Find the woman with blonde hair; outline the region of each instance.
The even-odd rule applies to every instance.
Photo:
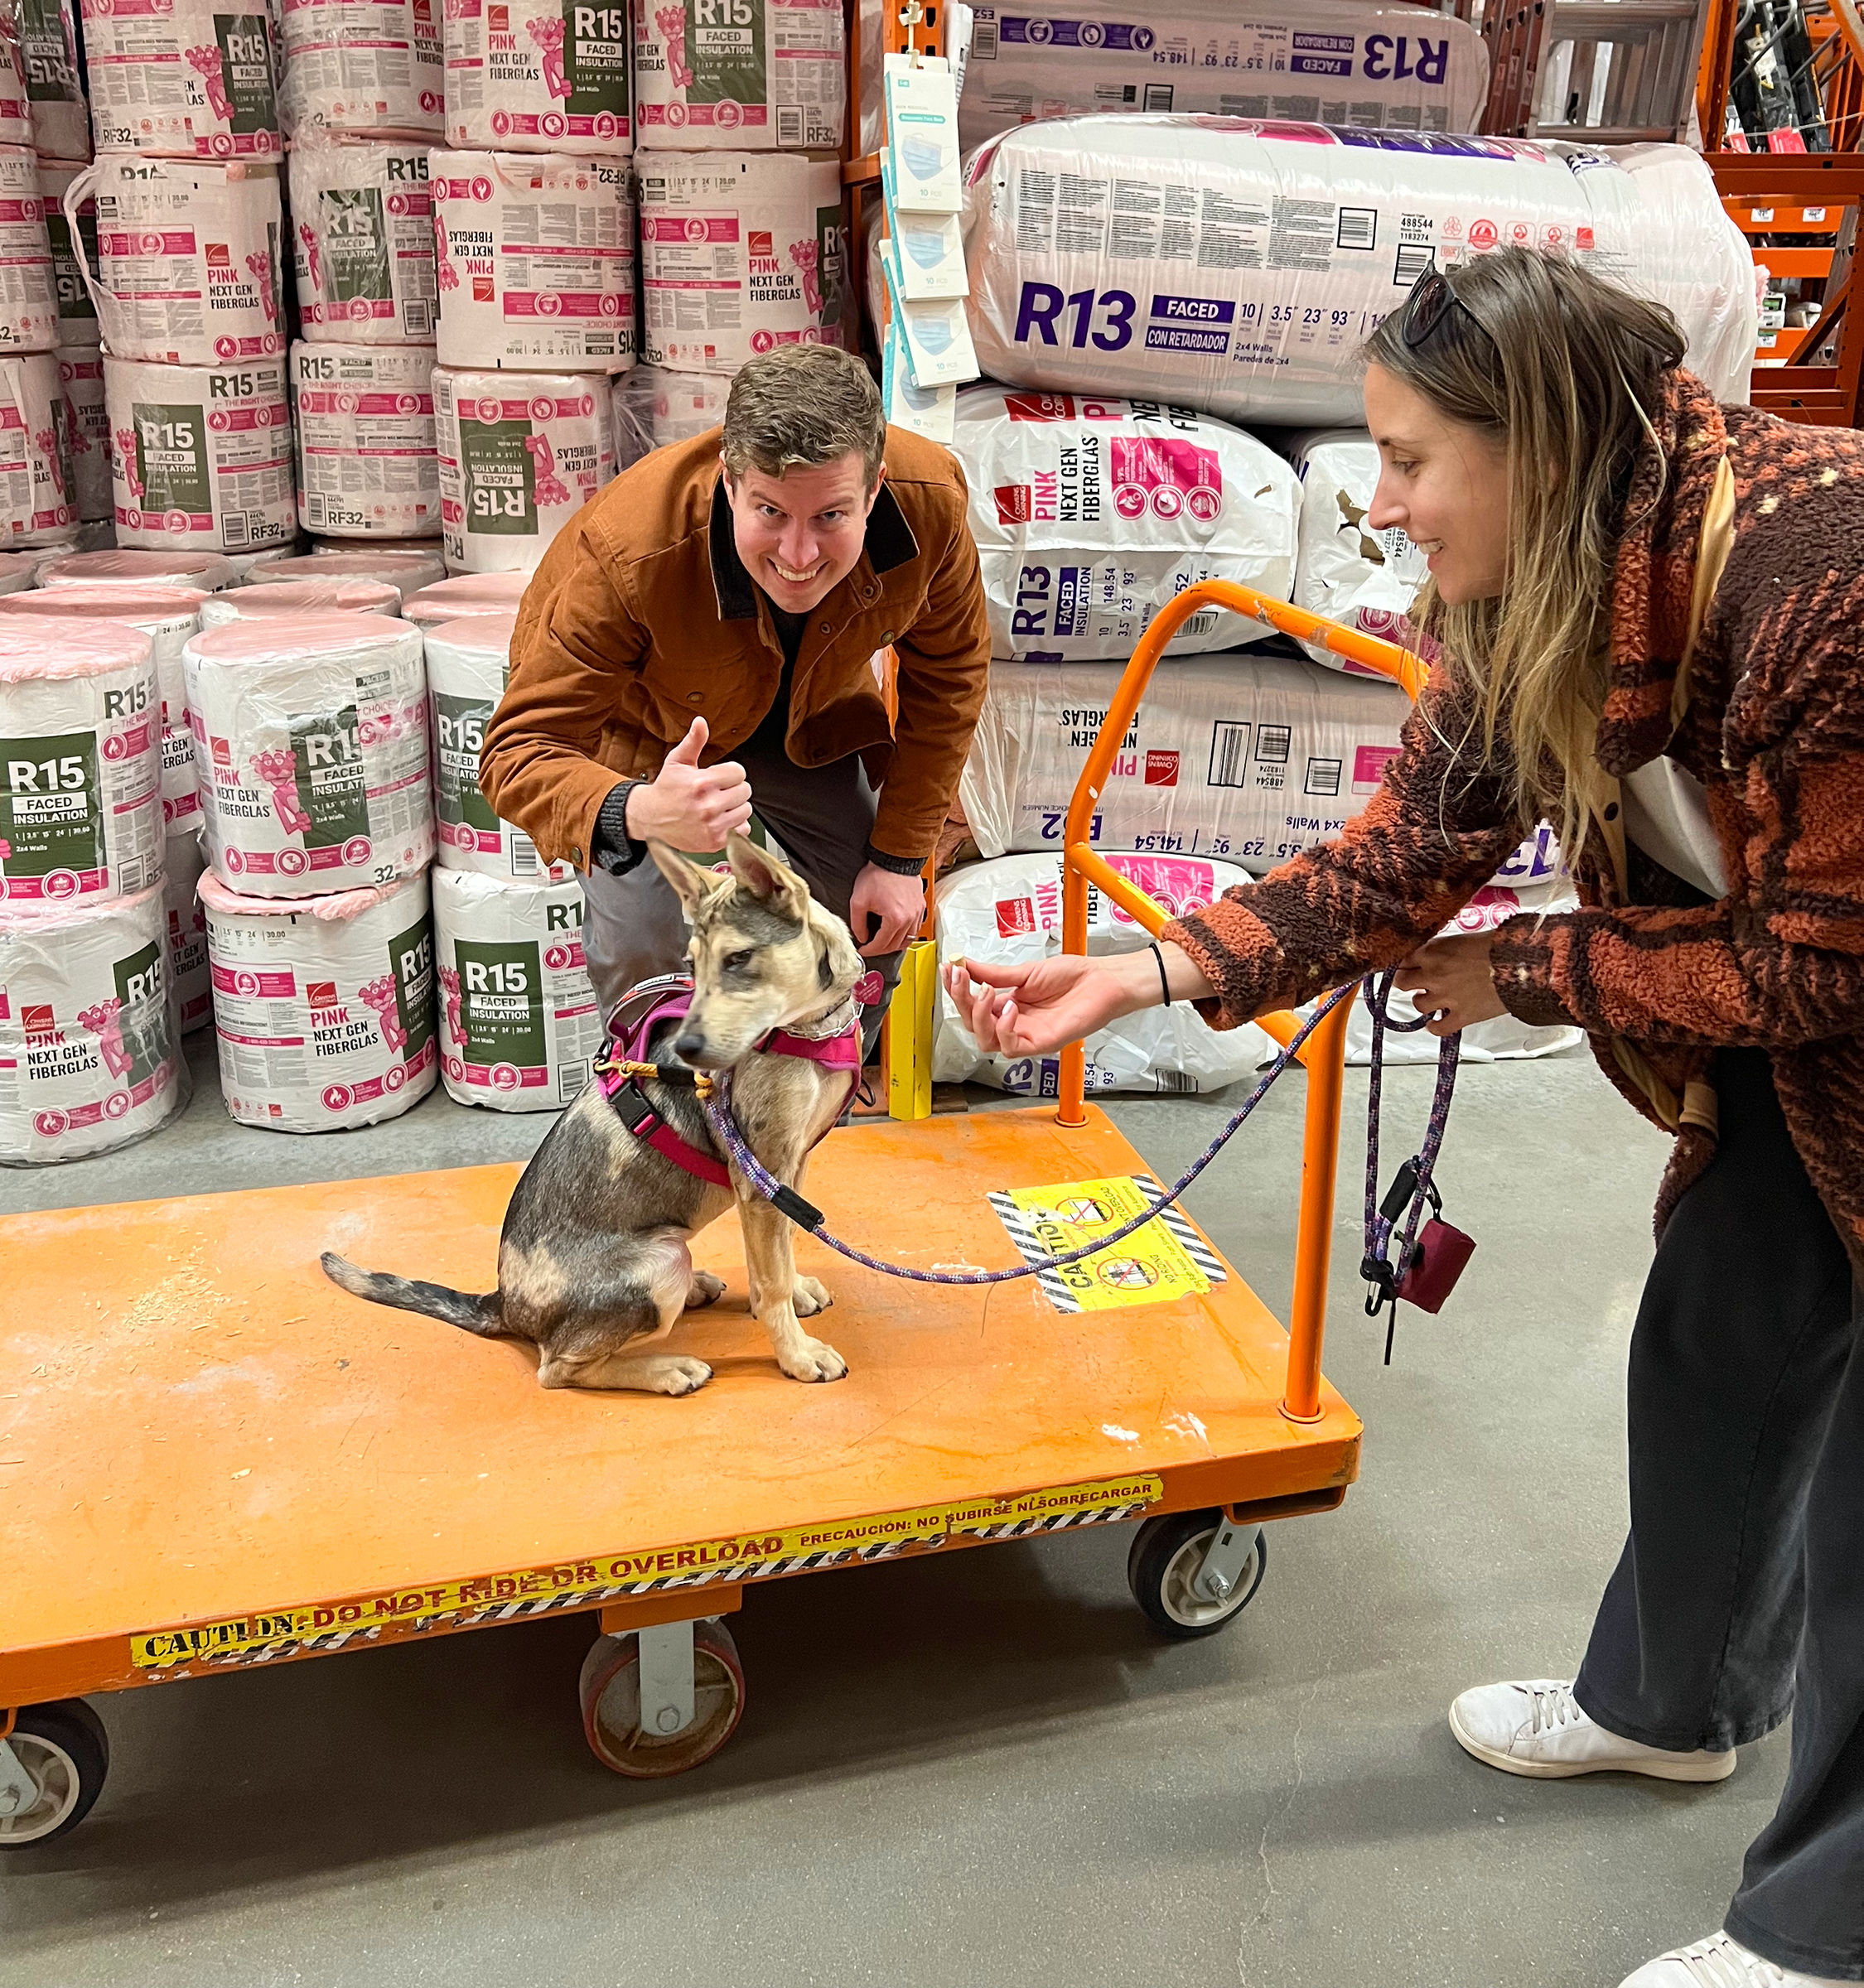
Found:
[[[1685,1782],[1724,1778],[1741,1747],[1794,1716],[1789,1772],[1776,1816],[1752,1845],[1722,1931],[1639,1966],[1621,1988],[1805,1988],[1864,1979],[1864,1368],[1854,1287],[1864,1265],[1864,437],[1719,405],[1681,364],[1684,342],[1670,316],[1567,261],[1504,249],[1424,279],[1369,342],[1364,401],[1382,470],[1369,524],[1403,528],[1427,555],[1431,577],[1413,614],[1441,653],[1379,793],[1344,834],[1166,930],[1152,952],[1003,968],[964,962],[946,980],[979,1045],[1017,1057],[1043,1052],[1170,995],[1224,1029],[1389,966],[1440,1036],[1499,1015],[1583,1028],[1609,1079],[1676,1141],[1656,1207],[1659,1242],[1630,1347],[1630,1529],[1576,1678],[1509,1682],[1466,1691],[1449,1715],[1462,1747],[1504,1772],[1548,1779],[1611,1769]],[[1582,908],[1512,919],[1490,935],[1433,938],[1543,816],[1560,825]]]

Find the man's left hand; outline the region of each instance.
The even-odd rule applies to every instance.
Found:
[[[863,958],[874,958],[899,952],[915,936],[924,913],[924,885],[921,874],[900,875],[869,863],[858,874],[852,894],[848,923]],[[871,937],[863,938],[872,919],[879,921]]]
[[[1492,934],[1480,934],[1434,939],[1418,948],[1401,966],[1394,983],[1397,989],[1410,994],[1419,1013],[1434,1016],[1426,1025],[1432,1036],[1447,1037],[1480,1021],[1499,1017],[1508,1012],[1495,988],[1491,961]]]

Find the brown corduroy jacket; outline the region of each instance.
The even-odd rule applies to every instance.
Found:
[[[711,736],[702,764],[730,759],[773,704],[784,661],[768,602],[737,558],[719,466],[719,430],[655,451],[623,473],[553,542],[523,598],[512,639],[508,688],[484,740],[480,787],[493,809],[524,830],[545,858],[587,868],[596,816],[605,799],[622,778],[651,779],[696,716],[706,718]],[[990,648],[986,607],[961,470],[949,451],[908,432],[887,430],[886,472],[860,562],[811,615],[792,675],[787,751],[799,766],[819,766],[857,752],[881,796],[872,846],[889,856],[922,859],[931,853],[959,779],[987,685]],[[897,724],[891,723],[872,659],[888,646],[897,654]]]

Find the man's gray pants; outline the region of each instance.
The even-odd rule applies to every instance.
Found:
[[[752,789],[753,808],[820,905],[846,920],[854,881],[864,866],[878,801],[857,754],[813,770],[797,767],[784,751],[761,752],[747,746],[736,754]],[[683,969],[689,933],[678,896],[650,857],[620,876],[597,869],[585,877],[584,950],[596,996],[606,1016],[630,987],[645,977]],[[896,953],[867,960],[886,982],[882,1001],[863,1013],[864,1049],[872,1059],[881,1021],[897,981],[901,955]]]

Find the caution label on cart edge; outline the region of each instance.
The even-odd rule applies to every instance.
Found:
[[[1217,1254],[1175,1204],[1119,1242],[1070,1263],[1056,1267],[1052,1261],[1113,1232],[1163,1199],[1164,1189],[1153,1176],[1140,1174],[992,1192],[988,1199],[1026,1263],[1037,1267],[1036,1283],[1058,1310],[1070,1314],[1162,1302],[1205,1294],[1229,1274]]]
[[[133,1660],[138,1668],[171,1676],[205,1667],[256,1663],[303,1653],[331,1652],[379,1639],[385,1629],[396,1634],[475,1626],[648,1594],[885,1559],[910,1550],[930,1551],[966,1539],[1002,1539],[1136,1517],[1162,1498],[1162,1482],[1157,1475],[1142,1474],[833,1521],[787,1530],[615,1555],[485,1576],[135,1634],[130,1639]]]

